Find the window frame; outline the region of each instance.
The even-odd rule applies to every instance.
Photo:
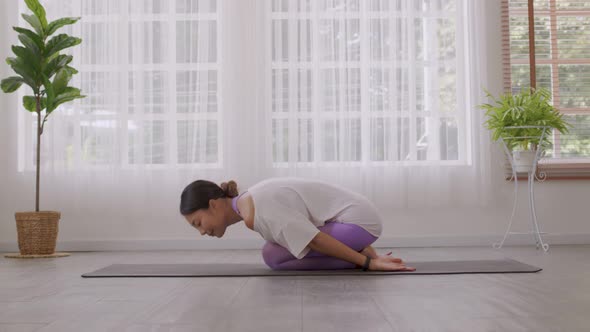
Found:
[[[590,8],[583,10],[577,10],[557,9],[556,0],[546,0],[548,4],[548,9],[536,9],[533,3],[534,17],[549,17],[550,27],[550,57],[546,59],[536,57],[531,65],[530,58],[522,59],[512,59],[510,51],[510,18],[515,17],[529,17],[528,8],[510,9],[510,0],[501,0],[502,21],[503,73],[503,83],[505,92],[512,91],[512,65],[527,65],[531,68],[540,65],[551,65],[551,91],[554,104],[557,110],[566,115],[590,115],[590,108],[568,108],[560,107],[560,88],[559,65],[577,64],[590,65],[590,58],[559,59],[557,18],[563,16],[579,16],[590,17]],[[560,158],[560,135],[559,131],[554,131],[553,135],[557,158],[546,159],[544,158],[539,161],[537,175],[547,179],[556,180],[573,180],[590,179],[590,158]],[[511,174],[506,174],[506,179],[512,179]],[[512,173],[508,168],[507,173]]]

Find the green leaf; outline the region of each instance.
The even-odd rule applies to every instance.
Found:
[[[73,74],[72,73],[68,68],[69,67],[65,67],[61,69],[56,73],[55,78],[53,82],[53,86],[55,94],[58,95],[64,92]]]
[[[47,112],[49,113],[53,111],[53,106],[56,95],[55,96],[55,91],[53,85],[47,76],[43,75],[43,85],[45,89],[47,100]]]
[[[32,15],[22,14],[23,19],[31,25],[37,33],[41,36],[45,36],[44,31],[43,25],[35,15]]]
[[[12,27],[14,28],[12,29],[21,34],[23,34],[32,40],[38,48],[38,49],[43,50],[44,48],[44,43],[42,37],[37,34],[34,32],[28,29],[17,27]]]
[[[58,57],[60,54],[61,53],[57,52],[55,53],[50,56],[46,56],[45,59],[45,63],[48,63]]]
[[[56,98],[67,96],[80,96],[81,90],[78,88],[68,86],[63,89],[63,90]]]
[[[28,66],[32,69],[31,73],[35,74],[39,71],[41,63],[41,56],[34,54],[32,50],[24,47],[12,45],[12,50],[15,55],[17,55],[17,59],[22,59],[23,63]]]
[[[61,18],[50,23],[49,24],[47,30],[47,36],[49,36],[56,32],[58,29],[66,25],[70,25],[75,23],[81,18],[79,17],[68,17],[64,18]]]
[[[33,96],[24,96],[23,99],[23,104],[24,108],[30,112],[35,112],[36,114],[36,98]],[[45,97],[41,97],[43,98],[40,98],[41,105],[40,106],[40,110],[43,111],[46,107],[47,100]]]
[[[67,34],[61,34],[54,37],[48,41],[45,51],[45,56],[49,58],[56,53],[66,48],[72,47],[81,43],[82,40],[80,38],[68,36]]]
[[[68,66],[67,67],[69,71],[70,71],[71,75],[78,74],[78,70],[72,67]]]
[[[46,13],[44,7],[40,4],[38,0],[25,0],[27,7],[33,12],[40,22],[43,28],[46,28],[47,26]]]
[[[41,56],[42,54],[40,50],[36,44],[30,38],[23,34],[19,34],[18,37],[22,44],[25,49],[29,51],[29,52],[34,58],[38,58],[39,61],[41,61]],[[15,45],[18,46],[20,45]]]
[[[14,58],[10,57],[5,60],[11,67],[15,72],[21,76],[25,83],[31,87],[35,93],[38,93],[41,84],[38,83],[36,79],[36,73],[32,71],[30,67],[25,64],[21,58]]]
[[[32,39],[31,39],[27,36],[23,34],[19,34],[18,37],[22,44],[34,54],[37,56],[41,56],[41,52],[39,48]]]
[[[46,76],[50,78],[51,77],[58,71],[63,68],[73,60],[73,57],[70,55],[66,55],[60,54],[56,57],[55,57],[44,66],[43,72]]]
[[[10,93],[16,91],[24,82],[24,80],[20,77],[13,76],[2,80],[0,84],[2,90],[6,93]]]
[[[52,110],[47,112],[50,113],[54,110],[60,105],[67,102],[86,97],[87,96],[81,95],[80,94],[80,90],[76,88],[72,87],[65,87],[64,92],[56,96],[52,106]]]

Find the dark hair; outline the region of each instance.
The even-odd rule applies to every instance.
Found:
[[[183,215],[188,215],[200,209],[207,209],[209,206],[209,199],[216,199],[226,197],[232,198],[238,196],[237,183],[232,180],[223,183],[219,186],[211,181],[203,180],[197,180],[186,186],[181,195],[180,212]]]

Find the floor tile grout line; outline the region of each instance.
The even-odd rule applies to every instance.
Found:
[[[382,316],[388,324],[392,330],[393,332],[394,330],[394,326],[392,322],[390,320],[388,315],[386,314],[385,313],[382,308],[377,302],[372,294],[369,294],[369,296],[373,302],[378,309]]]
[[[301,285],[301,278],[297,278],[296,281],[297,281],[296,286],[297,284],[298,293],[300,297],[300,332],[303,332],[304,328],[303,323],[304,325],[303,314],[303,309],[304,311],[303,302],[303,293]]]
[[[155,310],[168,304],[174,300],[178,296],[177,291],[187,289],[190,283],[190,280],[187,280],[183,283],[181,283],[168,292],[153,300],[153,303],[149,305],[145,308],[135,314],[130,315],[129,319],[124,319],[120,324],[132,324],[136,318],[147,313],[151,313]],[[164,301],[158,301],[162,299]],[[117,327],[121,325],[119,324]]]

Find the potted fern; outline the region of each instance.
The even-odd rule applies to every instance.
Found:
[[[487,95],[493,103],[478,106],[485,111],[486,120],[485,125],[492,133],[492,141],[498,141],[501,137],[514,158],[516,172],[529,172],[532,167],[538,148],[546,148],[551,145],[550,136],[551,130],[557,130],[562,133],[566,133],[571,125],[563,119],[563,115],[554,108],[551,103],[551,93],[545,88],[531,89],[525,88],[519,94],[505,93],[496,98],[486,91]],[[546,127],[546,129],[540,128],[513,128],[516,127]],[[541,134],[546,130],[545,136]]]
[[[58,229],[58,224],[61,214],[56,211],[39,211],[40,157],[41,137],[47,117],[60,105],[78,98],[83,98],[79,89],[67,85],[77,70],[68,65],[74,60],[71,55],[59,54],[62,50],[81,44],[81,39],[64,34],[53,35],[62,27],[76,23],[80,18],[61,18],[51,22],[47,21],[45,9],[37,0],[24,0],[33,15],[23,14],[23,19],[31,26],[33,30],[20,27],[13,27],[22,45],[15,45],[11,47],[15,56],[6,59],[7,64],[13,69],[16,75],[3,79],[0,83],[1,89],[6,93],[13,93],[23,85],[28,86],[32,91],[32,95],[24,96],[23,101],[24,108],[29,112],[37,114],[36,178],[36,200],[35,211],[15,212],[18,236],[18,243],[21,256],[50,256],[54,254]]]

